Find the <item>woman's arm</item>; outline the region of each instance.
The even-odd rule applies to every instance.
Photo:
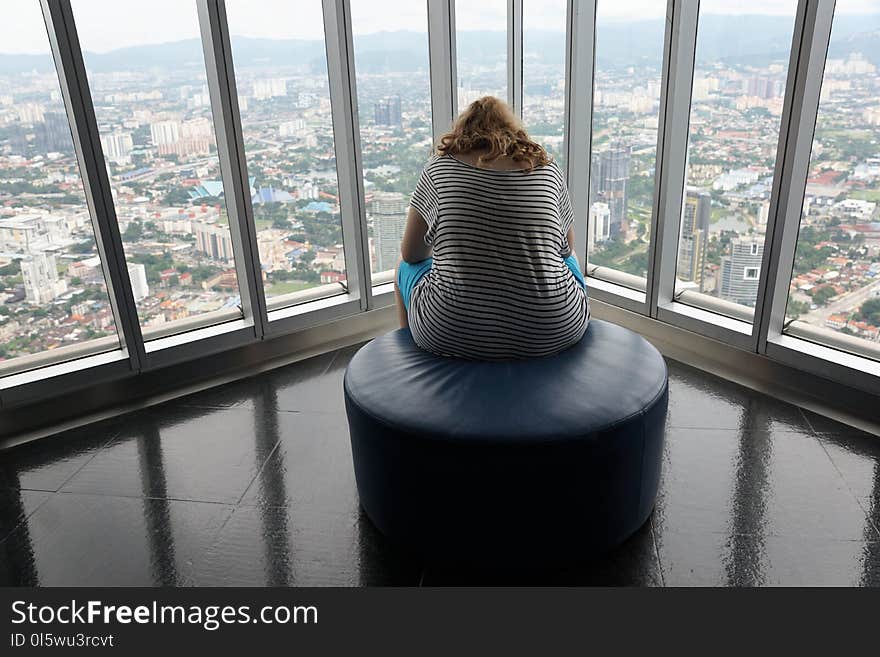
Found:
[[[401,255],[403,260],[408,263],[414,263],[427,259],[431,254],[431,246],[425,243],[425,236],[428,230],[427,224],[415,208],[410,206],[405,229],[401,244]]]
[[[573,225],[568,231],[566,237],[569,247],[571,250],[571,255],[575,255],[574,247],[575,241],[575,235]]]

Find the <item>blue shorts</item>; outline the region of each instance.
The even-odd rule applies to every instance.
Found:
[[[413,290],[418,283],[431,269],[433,261],[431,257],[415,263],[400,262],[397,278],[397,283],[405,308],[409,309],[411,295]],[[586,290],[586,284],[576,259],[572,254],[563,260],[582,287]]]

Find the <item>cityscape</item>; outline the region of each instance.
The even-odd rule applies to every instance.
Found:
[[[145,335],[220,311],[238,311],[240,301],[224,189],[201,48],[199,40],[143,45],[149,65],[139,65],[123,53],[91,54],[85,35],[82,46],[133,294]],[[113,341],[116,330],[59,86],[46,42],[44,55],[26,60],[0,54],[0,361],[102,339]],[[229,15],[237,89],[264,289],[269,302],[292,305],[303,290],[325,285],[328,295],[345,292],[346,276],[323,28],[316,23],[314,40],[271,41],[237,34],[232,2]],[[698,43],[685,197],[677,267],[678,287],[750,307],[757,293],[788,63],[788,48],[709,56]],[[833,48],[827,64],[788,309],[789,317],[875,341],[880,331],[880,134],[878,49]],[[592,142],[588,242],[588,262],[642,277],[646,276],[655,178],[663,21],[645,21],[636,47],[620,49],[619,24],[599,25]],[[388,272],[396,265],[410,196],[432,146],[427,34],[402,31],[355,35],[356,82],[371,265],[374,272]],[[565,93],[564,9],[558,33],[525,29],[523,123],[562,165]],[[459,32],[458,107],[485,94],[506,95],[505,34]],[[164,49],[177,53],[178,61],[148,54]],[[352,5],[353,23],[368,6]]]
[[[719,45],[698,39],[692,97],[686,186],[678,250],[676,293],[689,290],[747,307],[754,306],[759,283],[787,71],[788,51],[759,49],[771,42],[790,44],[793,14],[786,34],[781,32],[785,18],[753,19],[755,32],[752,37],[755,48],[719,56]],[[874,341],[880,339],[880,171],[880,110],[876,103],[880,86],[880,43],[874,30],[861,35],[856,24],[842,21],[835,28],[825,74],[786,317]],[[660,56],[663,40],[662,25],[653,33],[639,42],[640,53],[620,56],[603,67],[603,30],[597,30],[597,64],[591,167],[588,247],[590,264],[604,266],[644,278],[647,272],[650,222],[653,199],[660,92]],[[863,49],[853,49],[852,42],[864,44]],[[654,59],[646,50],[656,47]]]

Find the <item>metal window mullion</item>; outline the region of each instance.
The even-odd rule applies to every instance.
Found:
[[[777,162],[778,198],[775,209],[771,207],[770,219],[774,221],[772,228],[768,225],[769,253],[765,260],[762,278],[766,278],[762,299],[759,290],[759,299],[763,304],[763,311],[759,319],[756,349],[761,353],[767,352],[767,342],[782,335],[809,168],[826,58],[830,41],[835,1],[831,0],[803,1],[799,5],[797,32],[800,38],[797,44],[799,50],[794,73],[789,72],[789,77],[793,82],[791,92],[786,96],[787,138],[782,156]]]
[[[661,192],[663,180],[661,164],[664,158],[664,146],[665,128],[667,124],[667,102],[671,69],[672,37],[672,26],[676,0],[668,0],[661,69],[661,86],[658,125],[657,144],[655,160],[655,170],[648,252],[649,259],[646,280],[646,297],[648,305],[647,311],[649,315],[655,316],[651,299],[656,299],[653,291],[658,282],[654,273],[658,271],[661,254],[659,235],[662,213],[661,204]]]
[[[96,244],[104,272],[108,294],[121,343],[129,358],[132,369],[140,370],[146,360],[140,323],[129,277],[109,179],[84,63],[72,10],[69,0],[41,0],[41,5],[72,136],[94,232]]]
[[[373,309],[372,276],[369,254],[369,237],[367,224],[362,166],[362,158],[358,111],[354,50],[349,2],[345,0],[322,0],[335,152],[348,288],[359,295],[361,310]]]
[[[456,115],[457,109],[457,87],[454,9],[455,0],[428,0],[427,5],[432,120],[433,137],[435,144],[442,135],[448,131]]]
[[[523,106],[523,0],[508,0],[507,5],[507,67],[508,101],[515,114],[521,117]]]
[[[770,269],[772,244],[776,241],[775,231],[780,207],[782,181],[786,172],[786,166],[790,164],[787,146],[790,140],[797,137],[791,130],[796,127],[791,122],[795,89],[802,56],[807,54],[803,47],[804,25],[807,1],[799,0],[795,18],[780,126],[774,166],[774,173],[764,239],[764,246],[753,317],[753,349],[756,350],[761,342],[761,327],[765,325],[763,317],[770,307],[766,299],[767,292],[775,283],[776,272]]]
[[[662,142],[658,153],[657,174],[658,199],[655,210],[657,218],[654,228],[654,247],[649,294],[649,315],[657,318],[659,306],[670,303],[674,297],[679,236],[685,190],[690,110],[695,61],[699,0],[671,0],[668,5],[667,22],[668,60],[664,65],[667,74],[661,101],[661,124]]]
[[[232,57],[224,0],[197,0],[197,6],[205,64],[220,166],[225,193],[225,201],[232,244],[242,312],[245,319],[252,322],[256,337],[262,338],[265,334],[268,322],[250,190]]]
[[[567,178],[573,210],[576,243],[573,247],[578,257],[582,270],[586,272],[587,258],[589,201],[590,155],[591,150],[596,0],[569,0],[567,12],[567,35],[565,107],[565,135]]]

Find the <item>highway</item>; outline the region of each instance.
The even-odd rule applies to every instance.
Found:
[[[825,326],[825,321],[827,317],[833,314],[847,314],[857,309],[863,303],[873,296],[880,293],[880,279],[869,285],[835,299],[825,306],[809,312],[801,317],[802,320],[814,325]]]

